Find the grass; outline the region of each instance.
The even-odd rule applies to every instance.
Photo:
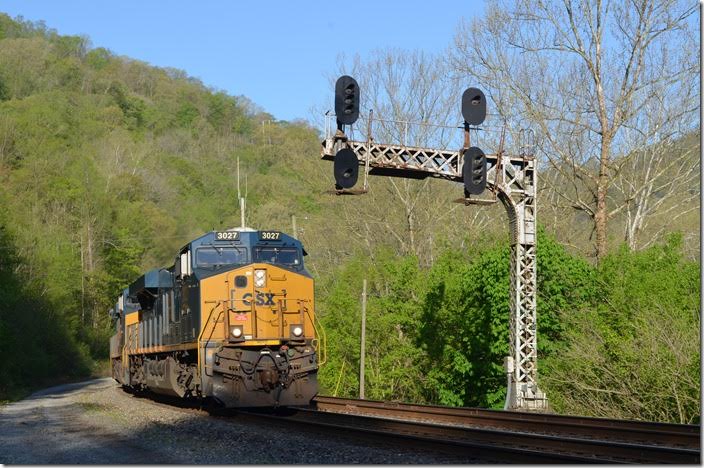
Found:
[[[93,403],[91,402],[79,402],[81,403],[76,403],[87,412],[104,412],[107,408],[105,405]]]

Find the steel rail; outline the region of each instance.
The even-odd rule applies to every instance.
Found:
[[[208,413],[215,417],[234,418],[242,421],[242,417],[266,418],[285,427],[296,424],[323,431],[323,433],[340,432],[340,437],[363,439],[374,445],[394,445],[400,447],[435,451],[456,463],[478,460],[482,462],[493,461],[508,463],[665,463],[700,464],[700,451],[696,449],[619,442],[611,440],[588,439],[561,435],[550,435],[493,428],[459,426],[404,419],[323,411],[310,408],[281,408],[272,415],[273,408],[250,409],[226,409],[215,406],[208,409]],[[150,394],[155,404],[167,404],[192,412],[204,411],[189,400]],[[525,413],[530,416],[554,416]],[[334,399],[341,403],[346,399]],[[365,400],[364,403],[379,404]],[[352,403],[358,400],[345,400]]]
[[[237,411],[238,415],[266,419],[287,427],[296,424],[312,429],[322,430],[327,435],[339,432],[343,438],[360,440],[385,447],[393,446],[401,448],[437,452],[440,458],[446,458],[449,462],[458,463],[471,461],[507,463],[598,463],[602,461],[593,457],[567,453],[541,451],[528,446],[512,445],[458,437],[457,428],[398,420],[378,418],[337,413],[330,413],[309,409],[296,409],[293,413],[283,414],[253,409]]]
[[[274,418],[290,423],[303,423],[345,432],[346,436],[359,433],[394,439],[400,443],[412,443],[414,448],[419,443],[429,444],[446,453],[464,455],[501,461],[528,463],[663,463],[696,464],[701,463],[699,450],[589,439],[474,427],[454,426],[432,423],[321,411],[312,409],[297,409],[285,415],[260,414],[264,417]],[[259,414],[248,410],[246,414]]]
[[[700,427],[701,426],[572,416],[538,413],[514,412],[476,408],[463,408],[428,405],[420,405],[318,396],[312,402],[317,409],[323,411],[395,418],[423,420],[440,423],[447,423],[564,435],[569,434],[617,441],[688,448],[700,450]]]
[[[187,414],[208,414],[213,417],[232,422],[258,422],[264,419],[269,423],[278,424],[283,428],[288,429],[293,425],[298,425],[309,430],[317,430],[328,436],[340,430],[340,437],[357,439],[373,446],[381,446],[387,448],[391,445],[407,449],[411,443],[413,449],[437,452],[439,461],[445,463],[492,462],[539,463],[595,463],[593,459],[576,456],[540,453],[536,451],[510,447],[492,447],[478,443],[470,444],[452,441],[440,441],[418,436],[408,433],[399,433],[389,432],[389,428],[393,428],[393,421],[383,429],[364,428],[362,427],[350,428],[349,423],[351,416],[303,409],[280,408],[272,414],[273,408],[260,408],[240,409],[211,406],[205,408],[191,400],[147,392],[138,392],[133,395],[138,398],[148,397],[150,402],[155,405],[168,407]],[[345,418],[349,424],[338,424],[332,420],[337,417]]]

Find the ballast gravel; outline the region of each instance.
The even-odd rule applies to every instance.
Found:
[[[170,405],[125,393],[113,379],[104,378],[75,384],[63,385],[38,392],[26,399],[0,407],[0,464],[7,464],[248,464],[426,464],[483,462],[479,460],[456,459],[450,454],[440,454],[412,448],[389,447],[370,441],[341,437],[335,433],[326,434],[324,430],[310,430],[276,421],[260,420],[235,413],[225,417],[214,417],[202,411]]]

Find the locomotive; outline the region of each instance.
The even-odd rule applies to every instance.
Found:
[[[317,392],[318,346],[318,324],[314,312],[314,280],[304,267],[303,258],[307,254],[300,241],[282,232],[237,228],[223,231],[211,231],[185,245],[179,252],[172,266],[148,271],[123,290],[115,305],[109,312],[115,323],[115,333],[110,339],[111,376],[127,390],[147,390],[157,393],[185,398],[210,398],[227,407],[295,406],[308,405]]]

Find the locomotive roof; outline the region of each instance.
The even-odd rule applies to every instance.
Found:
[[[294,247],[302,250],[304,256],[307,254],[301,242],[288,234],[279,231],[271,230],[256,230],[249,228],[239,228],[223,231],[211,231],[195,239],[181,249],[181,252],[188,247],[192,249],[200,246],[209,245],[218,246],[222,247],[230,245],[243,247],[260,246]],[[223,234],[223,238],[219,238],[219,234]],[[277,234],[276,236],[264,234]]]
[[[263,246],[299,248],[305,256],[307,254],[300,241],[289,235],[278,231],[260,231],[249,228],[239,228],[225,231],[210,231],[192,241],[181,248],[181,252],[188,248],[192,250],[201,246],[209,246],[222,247],[233,246],[242,247]],[[137,297],[142,292],[146,290],[154,291],[160,288],[171,287],[173,267],[153,269],[147,272],[131,283],[125,290],[125,296]],[[309,274],[304,269],[303,274]],[[217,274],[215,270],[212,274]]]

